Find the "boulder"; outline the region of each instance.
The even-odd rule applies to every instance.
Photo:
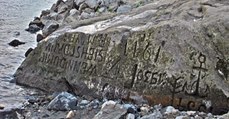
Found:
[[[72,110],[76,109],[76,107],[78,102],[77,98],[73,95],[69,93],[65,92],[63,92],[58,95],[49,103],[47,108],[50,110],[64,111],[68,110]]]
[[[70,90],[79,95],[86,95],[95,98],[120,99],[132,102],[134,101],[145,104],[160,104],[163,106],[172,106],[180,110],[192,110],[220,114],[227,113],[229,109],[229,87],[228,76],[229,62],[228,60],[229,54],[228,50],[229,46],[229,29],[229,14],[227,14],[229,7],[225,2],[215,1],[204,1],[200,0],[192,1],[166,0],[161,0],[133,10],[127,14],[117,15],[113,17],[107,17],[103,15],[99,18],[103,20],[88,19],[83,23],[77,27],[68,28],[69,26],[58,30],[48,36],[45,42],[41,42],[25,60],[18,69],[15,74],[15,79],[17,83],[34,87],[50,92],[57,91],[66,91]]]
[[[7,43],[11,46],[15,47],[26,43],[21,41],[20,41],[16,39],[13,40],[9,43]]]

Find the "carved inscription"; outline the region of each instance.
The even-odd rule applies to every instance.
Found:
[[[96,62],[104,62],[106,53],[109,42],[110,42],[106,35],[101,35],[101,34],[94,36],[87,35],[81,34],[73,34],[69,35],[69,34],[62,37],[64,38],[59,41],[58,41],[54,44],[50,43],[46,45],[45,50],[41,55],[39,59],[40,63],[45,63],[51,66],[58,67],[64,70],[72,71],[76,73],[91,75],[96,75],[97,69],[97,63],[93,63]]]

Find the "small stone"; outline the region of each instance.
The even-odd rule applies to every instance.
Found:
[[[177,113],[178,111],[178,110],[171,106],[167,106],[165,109],[165,114]]]
[[[118,7],[117,12],[119,14],[126,13],[130,11],[132,10],[130,9],[132,9],[130,5],[122,5]]]
[[[26,43],[24,42],[22,42],[16,39],[15,39],[9,43],[7,43],[11,46],[15,47]]]
[[[71,112],[70,110],[66,117],[66,119],[72,119],[75,115],[74,111],[71,110]]]
[[[129,113],[126,118],[127,119],[135,119],[135,115],[130,113]]]
[[[36,40],[38,41],[36,42],[39,42],[44,39],[44,36],[40,34],[37,34]]]
[[[201,119],[203,118],[198,115],[197,115],[193,118],[197,119]]]
[[[65,92],[63,92],[61,93],[52,100],[48,105],[48,109],[51,110],[65,111],[68,110],[76,109],[77,102],[78,102],[77,98],[73,95],[69,93]]]
[[[30,48],[26,51],[25,56],[26,58],[33,50],[33,48]]]
[[[3,110],[5,107],[3,104],[0,104],[0,110]]]
[[[90,102],[91,101],[86,100],[82,100],[79,104],[79,105],[84,106],[88,105]]]

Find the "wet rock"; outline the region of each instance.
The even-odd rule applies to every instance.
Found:
[[[26,43],[24,42],[22,42],[16,39],[15,39],[9,43],[7,43],[11,46],[15,47]]]
[[[0,110],[4,109],[6,107],[2,104],[0,104]]]
[[[35,20],[29,23],[29,28],[31,25],[38,26],[41,30],[44,26],[44,24],[43,24],[41,20],[40,22],[40,18],[35,18]]]
[[[43,18],[41,17],[46,16],[50,14],[51,12],[51,10],[43,10],[41,13],[40,17]]]
[[[61,111],[72,110],[76,109],[77,104],[78,102],[77,98],[73,95],[69,93],[65,92],[63,92],[61,93],[52,100],[48,105],[48,109],[51,110],[57,110]]]
[[[31,33],[35,33],[39,31],[40,29],[41,31],[41,28],[35,24],[29,25],[29,28],[25,29],[25,31],[27,31]]]
[[[42,31],[43,36],[47,36],[59,28],[59,24],[54,21],[48,21]]]
[[[25,57],[29,57],[28,56],[33,50],[33,48],[30,48],[26,51],[25,56]]]
[[[44,39],[44,36],[41,34],[37,34],[36,41],[39,42]]]
[[[95,115],[93,119],[118,119],[122,117],[126,114],[127,110],[120,105],[113,101],[109,101],[105,102],[102,106],[101,110]]]
[[[130,12],[132,8],[131,7],[130,5],[122,5],[118,7],[117,12],[119,14]]]

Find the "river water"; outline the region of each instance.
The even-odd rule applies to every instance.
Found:
[[[25,58],[24,54],[28,48],[32,47],[32,48],[36,47],[36,35],[28,33],[24,30],[28,25],[29,22],[32,21],[35,16],[39,16],[42,10],[45,9],[52,7],[50,6],[57,0],[0,0],[0,103],[10,108],[19,106],[23,102],[24,102],[28,94],[33,93],[31,90],[26,89],[9,82],[13,79],[13,75],[22,62]],[[14,39],[17,39],[21,41],[26,42],[26,44],[16,47],[12,47],[7,44]],[[17,34],[20,32],[20,35]]]

